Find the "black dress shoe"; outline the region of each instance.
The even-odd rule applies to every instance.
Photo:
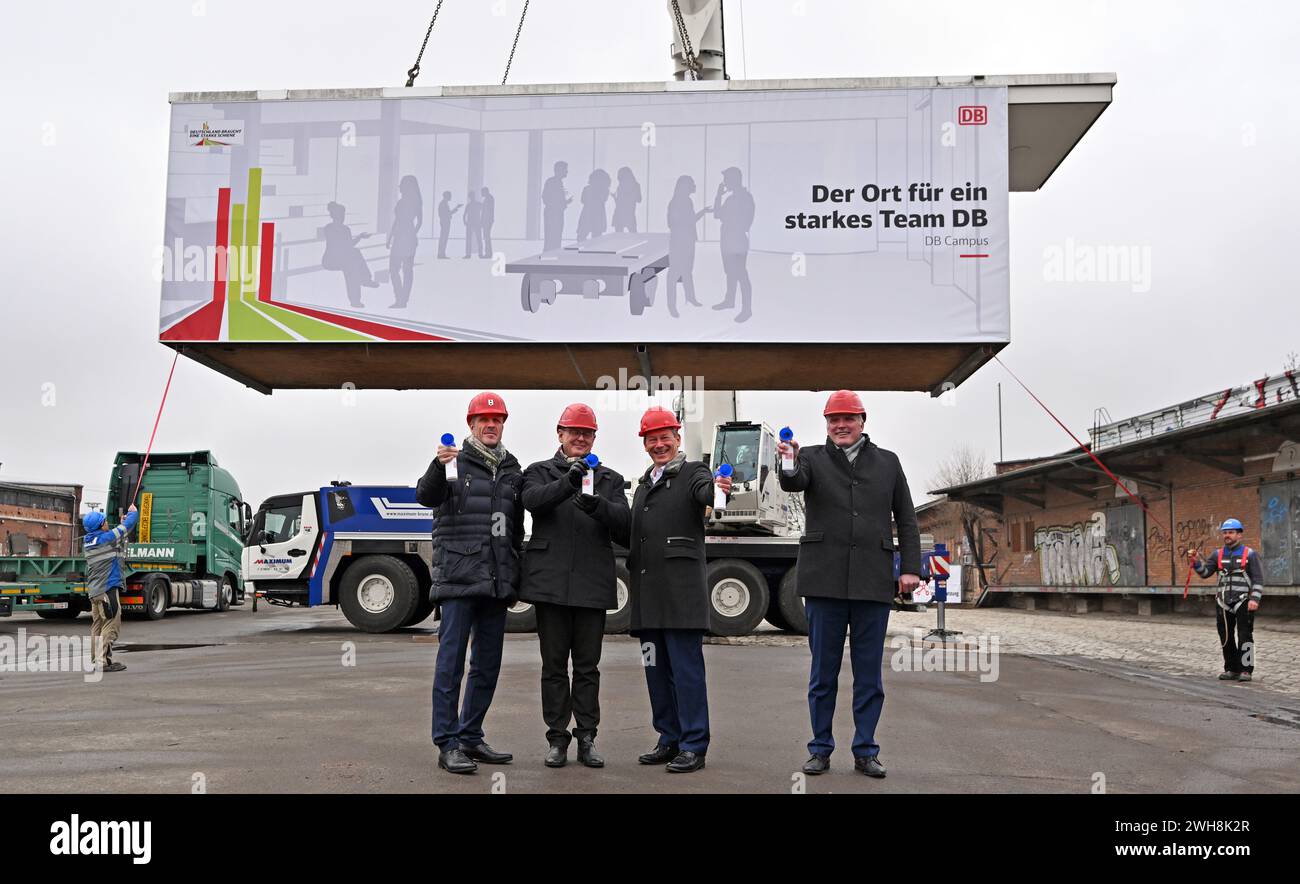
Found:
[[[675,758],[679,753],[679,749],[676,744],[666,745],[660,744],[652,751],[639,756],[639,762],[646,765],[665,764]]]
[[[567,762],[567,746],[560,743],[552,743],[544,760],[545,766],[552,768],[564,767]]]
[[[451,773],[460,774],[473,774],[477,769],[477,765],[473,760],[469,759],[461,749],[457,748],[439,752],[438,763],[439,768],[446,770]]]
[[[578,761],[585,766],[592,768],[600,768],[604,766],[605,762],[602,756],[595,752],[594,747],[594,738],[588,737],[579,739],[578,744]]]
[[[825,755],[813,754],[803,765],[802,770],[805,774],[814,775],[818,775],[824,773],[830,769],[829,756]]]
[[[705,754],[683,751],[665,767],[668,772],[693,772],[705,768]]]
[[[884,778],[886,775],[886,770],[876,756],[855,758],[854,766],[856,770],[864,775],[875,778]]]
[[[487,764],[507,764],[513,761],[513,755],[509,753],[498,752],[485,743],[481,743],[475,746],[462,746],[463,753],[469,758]]]

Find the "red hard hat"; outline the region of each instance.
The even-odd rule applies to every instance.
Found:
[[[593,410],[587,405],[580,403],[574,403],[566,407],[557,422],[556,426],[581,429],[588,429],[594,432],[597,428],[596,418]]]
[[[495,415],[500,416],[503,421],[508,417],[508,411],[502,397],[497,393],[486,391],[477,395],[470,401],[467,413],[467,422],[476,416]]]
[[[838,390],[831,394],[826,403],[823,414],[827,416],[834,414],[848,414],[859,413],[865,415],[865,408],[860,398],[856,392],[849,390]]]
[[[640,422],[639,436],[643,437],[652,432],[664,429],[680,429],[681,425],[674,413],[668,409],[661,406],[651,406],[643,415]]]

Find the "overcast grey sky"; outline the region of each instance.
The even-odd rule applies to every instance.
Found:
[[[1300,345],[1300,306],[1294,269],[1300,105],[1296,100],[1300,7],[1292,3],[1126,2],[867,2],[860,0],[727,0],[729,71],[736,78],[1117,72],[1114,102],[1040,192],[1011,196],[1012,343],[1001,356],[1078,434],[1087,430],[1099,405],[1118,418],[1275,373]],[[423,35],[434,1],[176,0],[49,2],[10,6],[0,40],[0,77],[4,94],[0,242],[4,271],[0,336],[0,478],[78,482],[100,501],[115,450],[145,447],[173,351],[157,343],[158,291],[150,263],[162,236],[170,91],[401,85]],[[444,429],[460,426],[470,391],[359,391],[354,407],[343,407],[338,390],[259,394],[184,358],[180,360],[155,449],[210,449],[233,471],[250,501],[343,478],[356,482],[414,483]],[[510,82],[610,82],[669,78],[669,22],[662,0],[532,0]],[[941,459],[962,441],[998,457],[996,385],[1001,380],[1007,459],[1069,448],[1065,435],[992,362],[957,390],[951,408],[917,392],[867,394],[872,440],[900,453],[918,501]],[[422,66],[420,85],[499,83],[522,0],[446,0]],[[1049,279],[1047,257],[1068,243],[1150,249],[1150,284],[1066,283]],[[504,392],[513,414],[504,441],[525,462],[550,455],[554,419],[574,392]],[[823,394],[741,394],[742,417],[792,425],[801,441],[820,441]],[[631,476],[646,466],[635,435],[639,409],[603,415],[597,449],[612,466]]]

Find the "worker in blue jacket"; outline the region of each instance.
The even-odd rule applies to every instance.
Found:
[[[124,671],[127,665],[112,660],[112,644],[119,636],[122,613],[120,591],[124,584],[123,564],[127,537],[136,526],[138,519],[137,507],[133,503],[122,522],[113,529],[104,530],[106,518],[103,512],[93,511],[83,517],[83,551],[87,564],[87,594],[91,603],[92,620],[91,639],[92,660],[106,672]]]

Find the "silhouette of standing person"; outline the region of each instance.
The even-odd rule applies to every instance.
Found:
[[[542,194],[544,243],[543,247],[546,251],[561,248],[565,212],[572,199],[563,187],[563,179],[567,176],[568,166],[565,161],[557,161],[554,165],[554,175],[544,183]]]
[[[669,264],[665,280],[668,311],[675,318],[679,316],[676,307],[676,291],[678,282],[682,283],[686,302],[696,306],[702,306],[695,296],[693,273],[697,236],[697,220],[710,210],[708,206],[695,210],[691,195],[697,190],[692,176],[682,175],[677,180],[673,196],[668,205],[667,218],[669,233]]]
[[[482,215],[483,207],[474,191],[470,190],[467,197],[468,201],[465,207],[464,220],[466,230],[464,259],[482,253]]]
[[[452,219],[462,206],[458,205],[453,208],[450,203],[451,197],[451,191],[444,191],[440,202],[437,207],[439,222],[439,241],[437,258],[442,259],[447,259],[446,249],[451,228]]]
[[[733,309],[735,302],[735,292],[739,286],[742,302],[740,311],[735,318],[735,322],[744,322],[750,319],[752,288],[746,265],[749,248],[749,231],[753,223],[755,209],[752,194],[742,186],[742,172],[734,166],[722,171],[722,182],[718,188],[712,213],[720,222],[720,251],[727,284],[725,300],[713,306],[715,310]]]
[[[577,226],[576,240],[580,242],[588,238],[603,235],[608,227],[606,212],[606,204],[610,197],[611,178],[603,169],[597,169],[590,173],[587,185],[583,189],[581,196],[582,207]]]
[[[332,220],[322,229],[325,245],[321,263],[322,269],[339,271],[343,273],[349,303],[354,307],[364,307],[360,300],[360,287],[378,287],[378,283],[374,281],[366,261],[356,245],[361,239],[369,237],[370,233],[353,235],[349,227],[344,224],[346,208],[337,202],[330,202],[327,206],[327,211]]]
[[[394,207],[394,220],[385,244],[389,250],[389,269],[395,300],[390,309],[406,307],[411,292],[413,268],[419,232],[423,222],[423,202],[417,179],[410,174],[402,178],[399,184],[399,198]]]
[[[491,237],[491,229],[494,222],[495,212],[495,199],[487,186],[481,187],[482,203],[481,230],[482,248],[480,254],[482,258],[491,258],[493,251]]]
[[[615,206],[612,218],[613,231],[637,233],[636,207],[642,200],[641,187],[629,167],[624,166],[617,171],[618,187],[614,197]]]

